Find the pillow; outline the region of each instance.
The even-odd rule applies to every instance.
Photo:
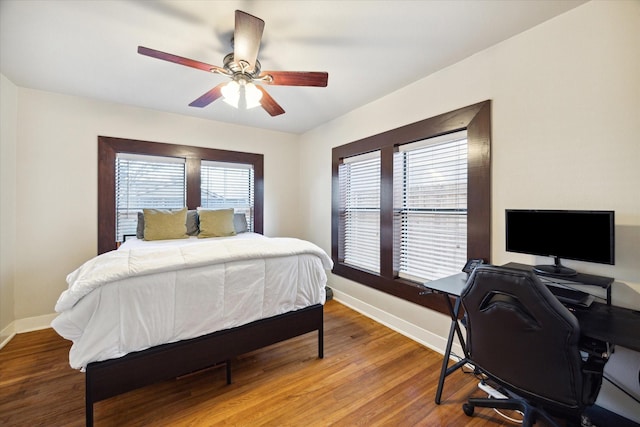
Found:
[[[149,209],[143,209],[144,217],[144,240],[162,240],[187,238],[186,230],[186,225],[187,207],[179,210]]]
[[[136,237],[141,240],[144,238],[144,213],[142,212],[138,212],[138,217],[136,233]]]
[[[246,232],[248,231],[248,227],[246,217],[246,215],[242,213],[235,213],[233,219],[234,226],[236,233],[241,233]]]
[[[198,208],[200,234],[198,234],[198,238],[232,236],[236,234],[234,226],[234,213],[233,209],[208,210]]]
[[[186,220],[186,231],[189,236],[193,236],[197,235],[199,231],[198,226],[198,216],[196,210],[188,210]],[[144,216],[143,212],[138,212],[138,220],[137,224],[136,237],[141,240],[144,239]]]
[[[198,234],[199,230],[198,219],[198,215],[196,210],[187,210],[186,224],[187,234],[190,236],[194,236]]]

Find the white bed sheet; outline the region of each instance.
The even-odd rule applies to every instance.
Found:
[[[178,241],[161,241],[154,245],[133,240],[115,251],[96,257],[69,275],[70,288],[62,294],[55,309],[61,313],[52,321],[52,327],[63,337],[73,341],[69,356],[70,364],[73,368],[84,369],[88,363],[115,358],[161,344],[192,338],[209,333],[242,325],[254,321],[325,302],[326,269],[331,269],[331,260],[322,250],[309,243],[295,239],[268,239],[252,233],[244,233],[235,238],[219,239],[221,253],[226,251],[225,262],[182,262],[179,268],[163,271],[140,268],[140,261],[153,266],[168,259],[165,255],[179,252],[184,259],[189,260],[204,246],[210,253],[218,246],[217,239],[182,239]],[[280,252],[252,259],[245,259],[227,254],[257,247],[256,253],[269,253],[266,248],[272,244],[281,248]],[[288,254],[282,247],[314,247],[321,252],[310,251]],[[121,270],[111,269],[109,262],[121,265],[135,265],[134,271],[121,275]]]

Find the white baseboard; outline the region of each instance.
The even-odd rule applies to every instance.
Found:
[[[333,288],[332,287],[336,301],[362,314],[419,343],[441,354],[444,354],[447,342],[447,337],[442,337],[398,317],[388,313],[380,309]],[[454,342],[451,352],[460,355],[464,354],[459,344]]]
[[[16,334],[15,329],[15,322],[11,322],[10,324],[1,331],[0,332],[0,349],[2,349],[15,335]]]
[[[22,333],[34,331],[49,328],[51,327],[51,323],[56,316],[57,318],[57,313],[50,314],[44,315],[21,319],[15,320],[15,333]]]
[[[46,329],[51,327],[51,321],[58,315],[55,313],[51,314],[38,316],[15,320],[0,332],[0,349],[4,347],[16,334],[29,332],[39,330]]]

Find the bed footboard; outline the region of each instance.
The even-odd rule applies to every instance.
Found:
[[[231,381],[229,360],[236,356],[268,346],[309,332],[318,331],[318,357],[323,359],[323,305],[317,304],[306,308],[250,323],[242,326],[213,333],[196,338],[158,346],[142,351],[129,354],[117,359],[91,363],[86,367],[86,426],[93,426],[93,403],[151,384],[173,378],[206,368],[222,362],[227,363],[227,382]]]

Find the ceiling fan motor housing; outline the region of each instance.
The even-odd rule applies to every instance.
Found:
[[[260,62],[256,58],[255,65],[252,70],[248,69],[249,64],[244,61],[235,61],[234,54],[230,53],[225,56],[223,61],[224,65],[224,69],[226,70],[235,77],[236,75],[241,74],[247,76],[249,80],[253,80],[259,75],[261,70],[261,66]]]

